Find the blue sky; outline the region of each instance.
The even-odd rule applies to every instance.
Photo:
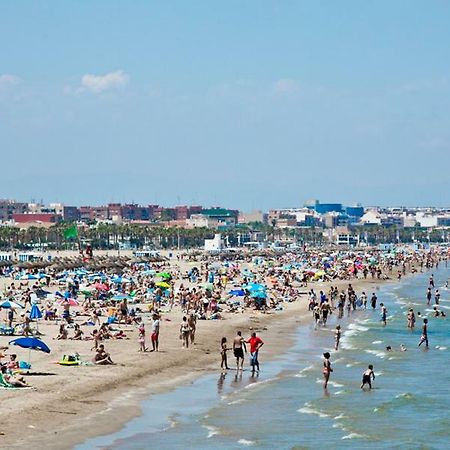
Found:
[[[210,1],[56,1],[24,0],[0,5],[0,144],[3,171],[0,181],[0,197],[28,200],[60,201],[70,204],[99,204],[112,201],[133,201],[142,203],[222,205],[244,209],[301,206],[306,199],[382,205],[448,205],[450,145],[450,2],[442,0],[312,1]]]

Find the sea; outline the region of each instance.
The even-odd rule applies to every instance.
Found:
[[[290,345],[275,359],[264,361],[264,346],[260,354],[261,370],[259,376],[252,375],[248,367],[242,374],[233,370],[205,375],[190,384],[181,386],[169,392],[151,396],[142,401],[142,415],[132,420],[116,433],[91,439],[75,448],[79,450],[95,449],[240,449],[249,447],[257,449],[320,449],[324,448],[393,449],[450,449],[450,344],[449,319],[445,317],[434,318],[432,306],[426,305],[426,292],[431,272],[424,272],[379,287],[376,292],[379,301],[387,306],[388,318],[386,327],[380,322],[380,308],[354,311],[339,320],[334,313],[326,328],[315,329],[314,324],[300,326],[295,332],[295,345]],[[450,275],[450,268],[441,267],[433,271],[436,286],[441,292],[440,310],[450,314],[450,291],[444,287]],[[327,392],[322,387],[322,354],[330,350],[333,371]],[[371,391],[360,389],[362,372],[373,363],[376,377]],[[423,316],[429,319],[429,349],[418,347]],[[414,332],[407,329],[406,314],[410,307],[420,314]],[[334,328],[339,322],[343,329],[341,348],[334,352]],[[399,351],[402,343],[408,351]]]

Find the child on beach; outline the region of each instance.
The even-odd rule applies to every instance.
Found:
[[[139,326],[139,339],[140,347],[139,351],[146,352],[147,350],[146,346],[145,345],[145,327],[143,322],[141,322]]]
[[[362,379],[362,383],[360,387],[362,389],[364,389],[364,387],[367,383],[370,389],[372,389],[372,383],[371,385],[372,380],[375,380],[375,375],[373,369],[373,365],[369,365],[367,370],[363,373]]]
[[[221,369],[229,369],[227,362],[227,351],[232,349],[227,347],[227,339],[226,337],[222,337],[221,344]]]

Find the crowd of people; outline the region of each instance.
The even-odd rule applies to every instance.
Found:
[[[55,324],[56,333],[52,338],[59,341],[92,341],[90,362],[97,365],[113,365],[114,358],[106,349],[107,341],[137,338],[139,352],[158,352],[160,347],[160,330],[166,313],[177,312],[181,318],[179,330],[180,346],[186,350],[195,345],[196,332],[203,320],[219,320],[248,310],[266,314],[283,310],[286,304],[307,298],[308,308],[312,312],[315,328],[325,327],[331,315],[335,313],[340,320],[357,309],[378,308],[378,300],[375,291],[368,296],[364,290],[358,294],[352,285],[359,280],[374,280],[391,279],[437,266],[443,258],[431,252],[406,250],[389,252],[372,249],[357,252],[332,250],[305,249],[296,253],[290,252],[253,254],[245,252],[224,255],[210,255],[198,253],[195,257],[179,254],[175,258],[152,263],[130,261],[126,267],[94,271],[83,268],[56,271],[50,266],[40,270],[3,269],[4,301],[0,306],[6,313],[1,330],[3,334],[41,337],[38,325],[40,319]],[[250,354],[249,361],[252,373],[260,371],[258,353],[264,343],[254,331],[246,340],[240,332],[234,337],[230,348],[226,336],[220,340],[221,369],[228,370],[228,352],[233,351],[237,370],[242,370],[248,345]],[[434,295],[436,315],[445,315],[438,309],[440,294],[431,276],[427,297],[428,304]],[[329,355],[324,363],[325,386],[332,370]],[[341,338],[341,325],[335,329],[334,349],[338,351]],[[382,324],[387,325],[388,312],[385,303],[380,303]],[[408,316],[408,327],[414,327],[417,315],[411,310]],[[428,344],[426,321],[424,322],[423,343]],[[40,310],[43,318],[33,316],[32,311],[35,306]]]

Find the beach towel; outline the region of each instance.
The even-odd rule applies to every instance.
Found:
[[[35,388],[30,386],[28,387],[18,387],[14,386],[9,383],[4,379],[3,374],[0,373],[0,389],[17,390],[24,390],[29,389],[33,389]]]

